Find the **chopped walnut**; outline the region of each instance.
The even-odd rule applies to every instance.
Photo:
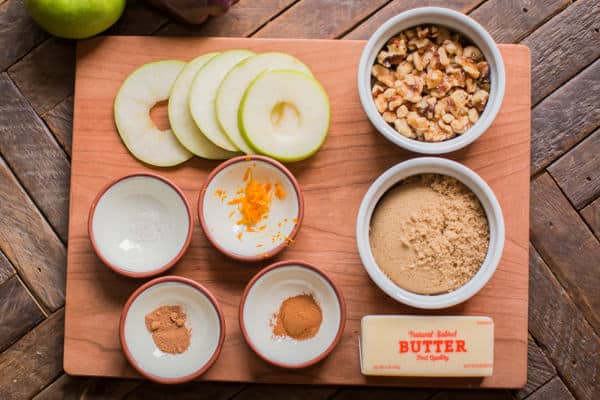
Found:
[[[488,101],[490,86],[490,69],[481,50],[468,41],[460,34],[444,27],[432,25],[421,25],[402,32],[389,39],[383,49],[378,53],[372,69],[373,83],[372,94],[376,107],[386,122],[392,125],[403,136],[422,141],[437,142],[450,139],[463,134],[477,122]]]

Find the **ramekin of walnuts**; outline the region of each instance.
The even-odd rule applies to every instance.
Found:
[[[389,20],[376,31],[366,45],[359,64],[358,85],[362,104],[369,118],[378,131],[395,144],[415,152],[427,154],[439,154],[457,150],[473,142],[489,127],[499,111],[504,96],[505,74],[503,61],[497,46],[491,37],[478,23],[461,13],[449,9],[433,7],[424,7],[405,12]]]

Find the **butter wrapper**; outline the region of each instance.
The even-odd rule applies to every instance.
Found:
[[[490,376],[493,372],[494,350],[494,324],[492,319],[488,317],[464,316],[411,316],[373,315],[363,317],[361,324],[360,351],[361,370],[364,375],[430,377],[469,377]]]

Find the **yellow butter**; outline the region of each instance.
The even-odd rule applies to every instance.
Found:
[[[360,349],[361,371],[365,375],[459,377],[490,376],[493,372],[494,348],[494,324],[492,319],[488,317],[462,316],[373,316],[364,316],[361,323]]]

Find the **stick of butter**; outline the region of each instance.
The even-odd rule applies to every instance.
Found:
[[[494,346],[494,324],[492,319],[488,317],[464,316],[409,316],[374,315],[362,317],[361,325],[360,349],[361,371],[365,375],[456,377],[490,376],[493,372]]]

